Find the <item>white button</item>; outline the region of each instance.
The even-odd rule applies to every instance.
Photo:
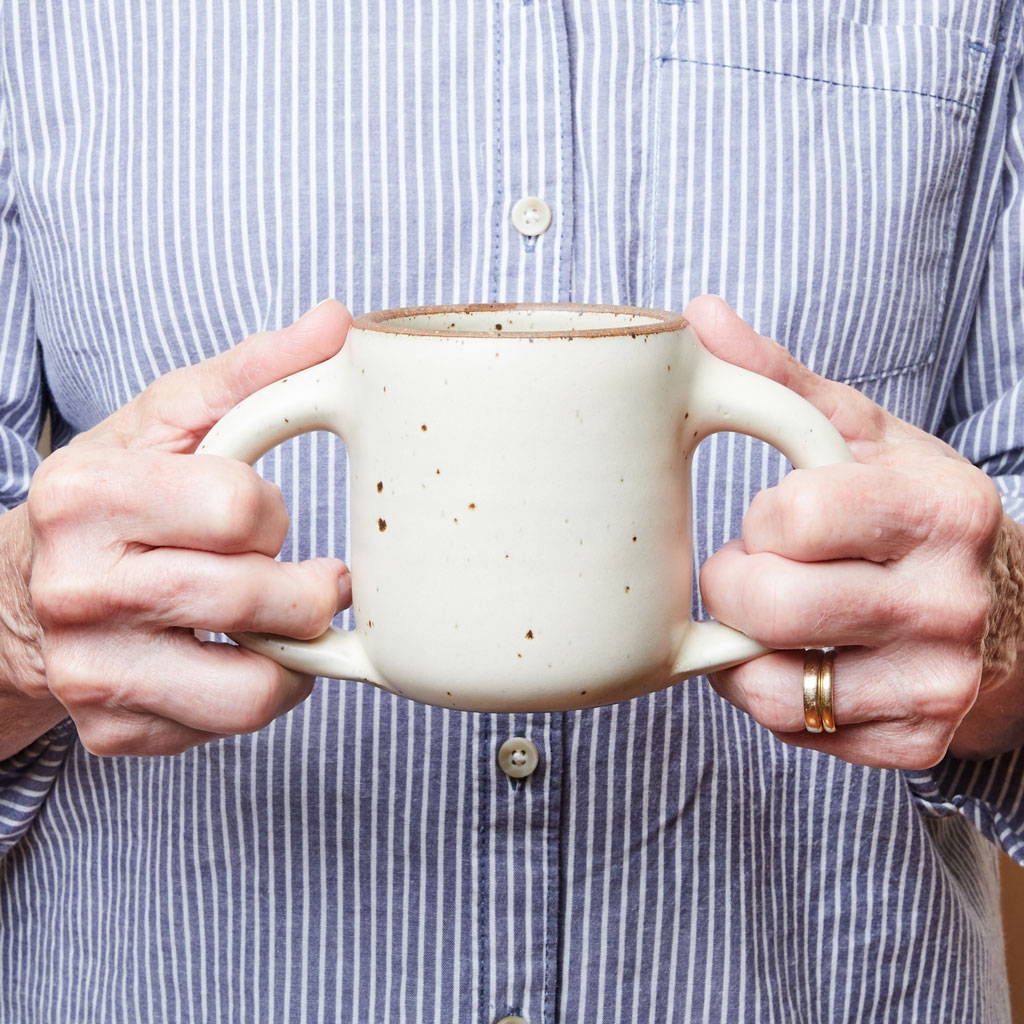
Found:
[[[499,749],[497,758],[500,768],[511,778],[520,779],[528,776],[534,772],[539,762],[539,754],[535,745],[528,739],[521,737],[513,737],[503,743]]]
[[[513,224],[519,232],[529,237],[537,236],[546,231],[552,221],[552,214],[549,206],[541,199],[537,197],[525,197],[517,201],[512,209],[511,216]]]

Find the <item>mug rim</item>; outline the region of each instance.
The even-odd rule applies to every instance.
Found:
[[[459,338],[567,339],[615,337],[657,334],[684,329],[689,323],[682,314],[653,308],[603,304],[530,302],[439,305],[388,309],[364,313],[352,322],[351,327],[379,333],[409,336],[436,336]],[[423,315],[501,312],[530,309],[539,310],[601,312],[622,316],[646,317],[654,319],[654,323],[632,325],[627,329],[615,326],[558,331],[452,330],[435,331],[401,326],[397,321]]]

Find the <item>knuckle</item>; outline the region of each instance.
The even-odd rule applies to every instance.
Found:
[[[973,583],[962,581],[955,587],[931,587],[920,594],[916,602],[915,628],[927,636],[964,645],[971,650],[980,647],[988,626],[991,604],[991,594],[981,582]]]
[[[938,536],[947,544],[952,543],[987,555],[994,544],[1003,516],[1002,503],[994,483],[988,476],[970,464],[950,459],[943,467],[942,476],[934,481],[931,512]]]
[[[973,648],[978,648],[982,643],[988,627],[992,603],[991,594],[985,586],[965,587],[960,596],[957,609],[955,638]]]
[[[821,495],[811,476],[806,471],[794,470],[787,479],[789,493],[783,521],[785,534],[791,546],[797,546],[802,550],[814,550],[819,544],[822,528],[823,504]]]
[[[297,639],[315,639],[329,629],[337,611],[338,597],[338,589],[332,573],[328,574],[321,571],[321,579],[308,600],[304,600],[301,606],[301,618],[298,624],[299,632],[295,634]]]
[[[109,705],[116,700],[115,688],[109,677],[98,675],[91,670],[88,659],[79,654],[72,645],[65,644],[55,648],[49,647],[44,655],[47,685],[51,693],[66,707],[96,707]]]
[[[278,689],[282,671],[274,664],[265,659],[266,665],[254,672],[250,684],[250,688],[243,706],[239,708],[238,730],[247,734],[261,730],[271,723],[279,714]]]
[[[214,538],[223,545],[230,547],[245,548],[260,526],[263,512],[262,494],[260,486],[262,482],[251,468],[241,463],[231,462],[232,469],[220,475],[219,493],[213,503],[210,526]]]
[[[1003,511],[1001,499],[994,483],[987,475],[973,467],[965,467],[962,471],[965,476],[965,509],[964,516],[966,537],[976,547],[983,549],[987,554],[993,545],[1003,519]],[[970,484],[966,485],[968,479]]]
[[[894,758],[894,767],[912,770],[920,770],[932,768],[944,758],[948,748],[949,734],[934,731],[910,736],[900,743]]]
[[[129,725],[106,719],[99,719],[93,723],[78,726],[79,738],[86,750],[95,756],[103,757],[126,756],[140,751],[140,737],[136,729]]]
[[[27,503],[29,516],[35,529],[43,534],[79,519],[80,510],[88,504],[94,503],[96,492],[96,477],[88,459],[69,449],[61,449],[49,456],[37,469],[28,493]]]
[[[972,707],[977,697],[981,674],[980,667],[974,672],[962,667],[952,671],[947,677],[929,686],[921,708],[926,717],[938,723],[957,725]]]
[[[103,613],[101,595],[97,594],[79,576],[68,573],[41,572],[37,570],[32,575],[29,586],[30,598],[40,623],[50,627],[63,624],[81,624]]]

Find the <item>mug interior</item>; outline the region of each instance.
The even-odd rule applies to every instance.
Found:
[[[354,326],[361,329],[406,335],[544,338],[587,338],[658,333],[682,328],[686,322],[681,315],[665,311],[632,307],[570,304],[487,304],[396,309],[366,314],[355,321]]]

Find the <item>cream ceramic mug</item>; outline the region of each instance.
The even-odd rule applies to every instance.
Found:
[[[515,711],[584,708],[623,700],[766,653],[758,643],[723,624],[691,620],[690,462],[698,441],[717,430],[741,431],[774,444],[799,468],[852,460],[844,441],[824,416],[790,389],[710,356],[682,316],[654,310],[600,306],[514,304],[392,310],[365,315],[353,323],[342,351],[325,362],[269,386],[240,403],[213,428],[198,450],[252,462],[280,442],[306,431],[328,429],[343,438],[349,455],[352,586],[356,630],[330,630],[312,642],[251,633],[233,636],[237,642],[302,673],[365,681],[422,702],[470,710]]]

